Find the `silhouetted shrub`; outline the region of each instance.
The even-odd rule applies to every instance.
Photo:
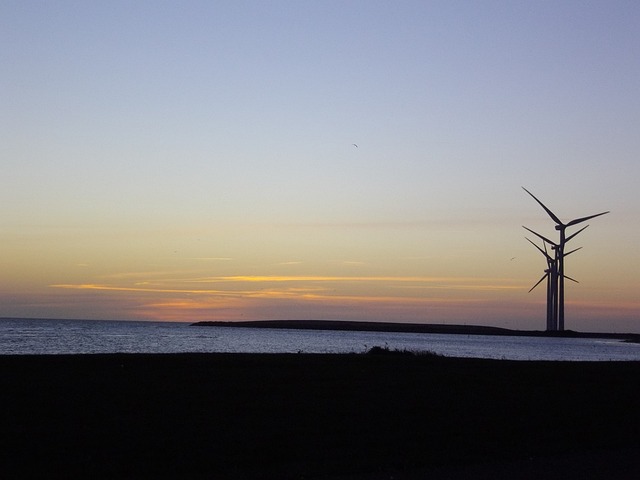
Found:
[[[406,356],[433,357],[443,357],[442,355],[431,351],[413,351],[405,349],[390,349],[388,345],[383,346],[385,347],[375,346],[365,351],[365,354],[370,355],[383,355]]]

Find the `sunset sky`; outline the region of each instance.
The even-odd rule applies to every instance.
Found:
[[[569,244],[585,247],[566,260],[567,274],[581,283],[566,285],[566,329],[640,333],[640,1],[120,1],[4,1],[0,3],[0,152],[2,179],[0,194],[0,317],[148,320],[331,319],[473,324],[540,330],[545,329],[545,287],[526,293],[543,274],[545,259],[526,240],[522,224],[556,239],[552,221],[521,187],[527,187],[564,221],[609,210]]]

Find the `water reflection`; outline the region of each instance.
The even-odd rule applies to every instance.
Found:
[[[237,328],[196,326],[180,323],[79,321],[75,320],[0,320],[0,354],[75,354],[98,353],[169,353],[192,352],[267,353],[361,353],[374,346],[387,346],[392,349],[407,350],[418,352],[430,351],[447,356],[518,360],[612,361],[640,360],[640,345],[605,339],[525,337],[373,332],[321,331],[305,330]]]

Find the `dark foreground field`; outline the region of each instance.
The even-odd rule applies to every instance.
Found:
[[[301,355],[187,354],[183,355],[129,355],[0,357],[0,477],[65,478],[301,478],[387,479],[478,478],[495,479],[640,478],[640,363],[560,363],[495,361],[400,355]]]

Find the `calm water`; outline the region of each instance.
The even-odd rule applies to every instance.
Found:
[[[418,352],[429,351],[448,356],[519,360],[619,361],[640,360],[640,345],[613,340],[455,335],[404,333],[321,331],[238,328],[198,327],[182,323],[87,321],[71,320],[13,320],[0,320],[0,354],[49,354],[134,353],[222,352],[241,353],[360,353],[374,346],[387,346],[392,349],[405,349]]]

